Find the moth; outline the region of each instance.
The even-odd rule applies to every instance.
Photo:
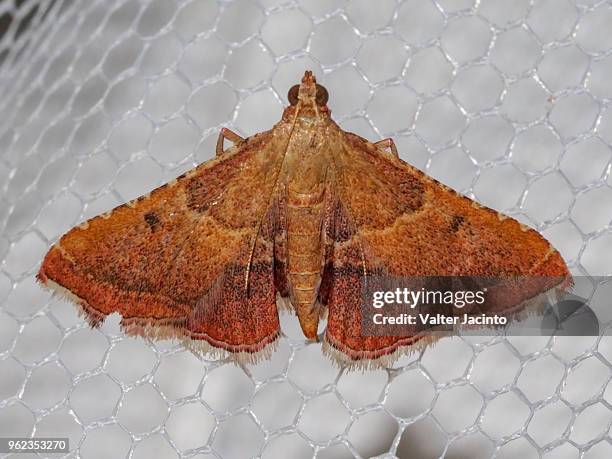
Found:
[[[296,313],[305,338],[323,341],[323,350],[339,362],[366,367],[386,363],[414,345],[431,341],[425,333],[413,336],[363,336],[360,329],[362,288],[370,276],[539,276],[556,280],[513,293],[506,310],[521,310],[523,301],[570,278],[562,256],[536,231],[460,195],[400,159],[392,139],[370,142],[355,134],[344,131],[331,119],[326,90],[308,70],[299,84],[289,89],[288,103],[279,122],[268,131],[244,138],[225,128],[220,131],[215,157],[146,195],[74,227],[48,251],[37,276],[41,283],[62,293],[77,303],[91,326],[96,327],[110,314],[119,312],[124,332],[147,337],[183,339],[185,345],[204,352],[223,352],[238,361],[253,362],[269,355],[280,335],[279,308],[287,307]],[[327,313],[326,330],[318,335],[319,321]],[[224,148],[226,139],[234,145]]]

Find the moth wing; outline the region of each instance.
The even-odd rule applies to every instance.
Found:
[[[362,336],[360,307],[366,281],[375,277],[406,278],[413,276],[465,276],[542,278],[542,282],[521,285],[523,289],[518,296],[509,297],[502,312],[515,308],[523,301],[569,279],[569,272],[560,254],[537,232],[512,219],[480,205],[443,185],[396,157],[381,151],[357,135],[344,133],[335,150],[333,163],[336,204],[332,219],[335,230],[329,232],[334,245],[333,254],[324,272],[322,298],[328,307],[328,323],[326,337],[329,352],[341,351],[335,357],[352,360],[383,358],[395,352],[399,347],[427,341],[432,336]]]
[[[281,136],[274,136],[270,131],[255,136],[228,151],[218,158],[202,164],[149,194],[86,222],[68,232],[47,253],[38,275],[40,281],[61,291],[79,304],[92,326],[96,326],[109,314],[117,312],[122,316],[121,325],[127,333],[156,337],[175,337],[188,339],[185,344],[206,350],[211,346],[252,356],[278,337],[279,323],[276,309],[273,266],[274,214],[274,189],[282,159]]]

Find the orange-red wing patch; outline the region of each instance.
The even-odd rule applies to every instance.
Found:
[[[569,279],[569,272],[560,254],[537,232],[508,217],[480,205],[448,188],[392,155],[386,154],[356,135],[346,133],[343,148],[338,148],[334,163],[336,195],[339,200],[333,218],[336,228],[333,255],[327,262],[322,291],[328,307],[327,341],[332,347],[352,360],[381,358],[393,353],[402,346],[431,340],[431,336],[395,337],[362,336],[360,306],[363,300],[364,284],[369,277],[384,276],[403,278],[418,276],[470,276],[506,278],[525,277],[525,282],[502,291],[499,296],[504,299],[500,312],[514,311],[525,301]]]
[[[122,315],[122,324],[128,332],[159,337],[184,337],[233,352],[257,353],[277,338],[279,330],[274,281],[273,246],[276,223],[274,191],[283,157],[274,153],[280,151],[270,133],[263,133],[212,161],[203,164],[150,194],[90,220],[68,232],[47,254],[38,276],[41,281],[71,295],[82,307],[91,324],[95,326],[109,314],[116,312]]]

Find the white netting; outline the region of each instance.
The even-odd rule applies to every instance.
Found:
[[[16,1],[0,2],[0,228],[0,435],[69,436],[73,457],[132,458],[215,457],[368,457],[385,454],[402,458],[482,458],[487,457],[610,458],[612,347],[608,338],[450,338],[385,370],[364,373],[339,371],[322,355],[319,345],[305,342],[294,317],[283,317],[284,338],[271,360],[249,368],[202,360],[170,343],[123,337],[113,316],[99,332],[88,328],[69,306],[36,286],[33,276],[48,246],[74,224],[146,192],[213,155],[217,132],[224,124],[246,136],[267,129],[279,118],[288,88],[309,68],[329,90],[332,113],[341,126],[373,140],[392,134],[402,157],[453,187],[542,231],[557,246],[576,274],[612,274],[612,181],[610,170],[612,135],[612,54],[612,8],[606,1],[569,0],[378,0],[208,1],[204,0]],[[604,312],[612,296],[612,282],[598,285],[591,304]]]

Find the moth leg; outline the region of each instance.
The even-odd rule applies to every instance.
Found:
[[[381,150],[384,151],[390,150],[390,151],[394,156],[399,158],[399,156],[398,151],[394,142],[392,138],[387,138],[374,143],[374,147],[375,146]]]
[[[224,151],[224,140],[226,139],[236,144],[237,144],[245,140],[244,139],[229,129],[225,128],[222,128],[219,135],[216,147],[216,156],[221,155]]]

